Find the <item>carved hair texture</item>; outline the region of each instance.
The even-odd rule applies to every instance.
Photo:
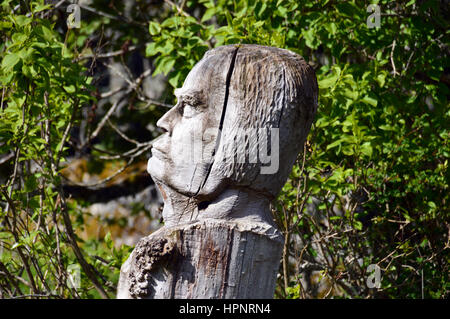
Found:
[[[278,48],[255,45],[240,45],[231,78],[228,102],[222,134],[223,138],[219,147],[219,153],[213,167],[216,172],[226,177],[239,186],[249,187],[270,197],[276,196],[281,189],[287,178],[309,132],[318,104],[318,89],[317,80],[313,68],[307,64],[301,56],[290,51]],[[279,165],[273,174],[261,174],[261,166],[266,166],[259,160],[255,163],[248,158],[244,161],[237,160],[240,151],[250,154],[261,154],[261,149],[266,142],[270,155],[276,155]],[[222,53],[230,54],[230,46],[225,46],[208,51],[204,58]],[[278,145],[271,144],[271,132],[272,128],[278,129],[279,138]]]

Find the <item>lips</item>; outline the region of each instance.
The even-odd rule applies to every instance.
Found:
[[[155,147],[153,147],[151,151],[152,155],[152,157],[155,157],[159,159],[167,159],[167,155],[162,151],[158,149]]]
[[[167,159],[168,157],[164,149],[168,149],[169,142],[168,138],[169,138],[167,133],[160,136],[156,139],[154,140],[153,145],[151,150],[152,156],[153,157],[155,157],[159,159]]]

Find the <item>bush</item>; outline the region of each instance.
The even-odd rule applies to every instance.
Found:
[[[82,202],[67,198],[60,173],[67,152],[87,153],[100,162],[118,158],[101,156],[103,152],[119,154],[130,163],[146,154],[149,140],[159,133],[154,131],[139,142],[112,128],[105,130],[104,116],[118,125],[132,121],[139,127],[154,122],[175,99],[168,87],[157,102],[144,94],[140,85],[149,72],[138,74],[133,80],[134,70],[129,71],[125,78],[132,78],[120,101],[129,100],[128,108],[121,107],[121,116],[111,115],[117,105],[107,100],[111,112],[97,110],[96,106],[109,97],[105,92],[100,93],[102,68],[100,49],[126,66],[125,58],[137,52],[151,59],[153,75],[166,74],[169,86],[179,87],[189,71],[208,49],[224,44],[255,43],[289,49],[302,55],[316,69],[320,92],[318,113],[304,150],[273,207],[274,216],[285,235],[284,252],[276,294],[277,298],[374,298],[448,298],[449,248],[448,170],[449,144],[449,10],[444,1],[377,2],[381,12],[379,27],[369,28],[368,1],[274,1],[188,0],[180,3],[139,1],[134,8],[104,6],[105,1],[94,1],[80,28],[67,30],[57,8],[46,5],[41,1],[26,1],[28,7],[16,6],[16,1],[2,1],[2,43],[0,47],[2,95],[0,131],[1,153],[8,154],[2,160],[5,183],[1,187],[1,227],[0,292],[5,297],[23,295],[66,297],[112,296],[119,268],[130,248],[115,249],[110,238],[82,242],[71,229],[83,227]],[[82,289],[76,291],[66,284],[70,264],[78,264],[82,270]],[[72,131],[85,129],[88,137],[84,148],[68,147]],[[133,147],[114,142],[124,138],[135,141]],[[140,131],[134,127],[126,132],[136,138]]]

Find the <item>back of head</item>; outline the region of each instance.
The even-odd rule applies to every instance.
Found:
[[[318,91],[317,80],[313,68],[307,64],[301,56],[288,50],[256,45],[238,45],[229,84],[228,100],[226,107],[219,150],[211,172],[228,178],[232,185],[247,187],[274,198],[279,192],[286,181],[310,129],[318,104]],[[230,45],[208,51],[204,57],[215,54],[230,54]],[[269,162],[264,163],[263,157],[269,157]],[[243,153],[245,153],[245,160],[239,160]],[[234,150],[230,153],[230,144]]]

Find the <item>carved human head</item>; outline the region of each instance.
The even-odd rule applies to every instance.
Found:
[[[148,171],[157,183],[167,185],[179,193],[200,200],[212,200],[227,188],[249,189],[272,198],[276,196],[286,181],[298,154],[301,150],[310,128],[317,109],[317,98],[318,90],[316,77],[313,69],[298,55],[290,51],[278,48],[255,45],[228,45],[209,50],[190,72],[181,88],[174,90],[178,103],[158,121],[157,125],[167,132],[155,143],[148,165]]]

